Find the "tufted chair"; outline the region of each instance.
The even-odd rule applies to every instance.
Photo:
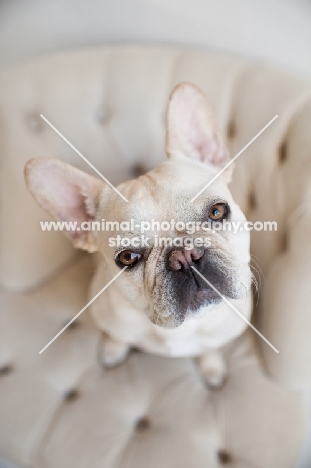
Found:
[[[307,420],[306,392],[311,382],[310,248],[311,140],[309,125],[311,117],[310,85],[271,67],[210,51],[163,47],[120,45],[63,53],[5,70],[0,74],[0,109],[1,161],[0,184],[1,216],[0,239],[1,256],[0,279],[2,290],[0,297],[0,454],[22,467],[43,468],[213,468],[223,466],[242,468],[283,468],[295,466],[305,437]],[[95,266],[93,257],[76,252],[61,233],[41,231],[39,221],[48,219],[27,193],[23,179],[23,167],[28,158],[41,156],[56,157],[92,173],[91,169],[38,115],[43,114],[114,184],[152,168],[164,158],[165,116],[167,100],[172,87],[180,81],[192,81],[204,90],[214,106],[232,156],[245,145],[278,113],[278,119],[237,159],[232,188],[235,198],[251,221],[278,221],[277,232],[252,231],[252,255],[261,280],[259,301],[254,310],[254,323],[280,352],[276,353],[248,332],[225,349],[229,367],[229,379],[222,389],[213,392],[204,386],[192,361],[187,359],[169,359],[133,352],[125,363],[112,370],[101,369],[97,357],[101,337],[86,311],[40,356],[38,351],[88,302],[88,288]]]

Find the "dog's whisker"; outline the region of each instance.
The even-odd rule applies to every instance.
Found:
[[[259,284],[257,279],[254,274],[252,274],[251,281],[254,285],[256,289],[256,293],[259,293]]]
[[[257,298],[255,306],[257,309],[259,302],[259,293],[258,286],[255,280],[253,281],[252,282],[255,288],[255,292],[254,296],[257,296]]]
[[[250,269],[251,268],[257,273],[257,277],[253,272],[253,277],[255,278],[258,283],[259,287],[261,287],[262,281],[260,273],[256,267],[252,265],[250,265]]]
[[[245,285],[241,282],[239,283],[244,287],[245,291],[245,298],[243,307],[246,305],[248,296],[248,291]]]
[[[261,282],[259,282],[254,274],[252,274],[251,281],[255,288],[255,295],[257,295],[257,301],[256,306],[258,305],[260,293],[259,294],[259,290],[261,286]],[[251,268],[253,268],[252,265]]]
[[[250,265],[250,268],[254,270],[257,274],[258,276],[258,280],[256,276],[256,275],[252,273],[252,277],[251,281],[255,288],[255,295],[257,295],[257,299],[256,306],[257,307],[259,302],[260,296],[260,290],[262,282],[261,279],[260,272],[252,265]]]
[[[265,280],[265,276],[262,267],[262,263],[264,263],[257,258],[259,257],[257,257],[252,254],[251,253],[251,257],[253,266],[255,265],[256,269],[257,267],[258,274],[262,279],[264,283]]]
[[[254,260],[262,264],[263,263],[258,257],[253,254],[250,253],[250,256],[254,259],[256,259]]]

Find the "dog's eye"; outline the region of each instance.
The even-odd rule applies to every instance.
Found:
[[[218,221],[222,220],[227,217],[228,213],[228,206],[224,203],[218,203],[216,204],[211,206],[208,213],[208,218],[213,221]]]
[[[124,250],[118,255],[117,259],[120,264],[124,266],[129,266],[131,267],[138,263],[138,261],[142,258],[142,254],[128,250]]]

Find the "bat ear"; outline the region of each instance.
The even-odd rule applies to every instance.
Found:
[[[97,212],[101,193],[106,186],[103,182],[72,166],[56,159],[42,158],[36,158],[28,161],[25,167],[25,176],[26,184],[30,192],[39,205],[53,218],[58,221],[67,222],[72,222],[71,227],[67,225],[68,229],[64,229],[64,233],[71,239],[75,247],[92,252],[97,251],[97,246],[91,230],[81,230],[81,224],[85,221],[90,221],[94,220]]]
[[[221,168],[225,166],[230,160],[229,154],[222,140],[219,129],[217,125],[215,113],[210,103],[202,91],[194,85],[189,83],[181,83],[175,87],[171,94],[168,106],[167,117],[167,129],[166,150],[169,157],[175,155],[181,155],[186,156],[194,160]]]

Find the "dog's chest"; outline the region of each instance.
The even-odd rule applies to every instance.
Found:
[[[164,351],[163,352],[167,355],[176,357],[177,356],[189,356],[201,353],[206,347],[206,341],[203,336],[198,332],[196,324],[188,324],[188,326],[182,329],[176,329],[170,330],[164,329],[156,330],[156,335],[160,338]]]
[[[221,346],[228,337],[228,332],[226,324],[227,314],[227,308],[220,310],[210,312],[208,311],[200,317],[188,318],[180,327],[173,329],[166,329],[161,327],[155,326],[151,324],[149,331],[143,338],[141,345],[142,348],[149,352],[157,353],[174,357],[191,356],[200,355],[211,348],[217,347]]]
[[[99,301],[94,304],[99,307],[92,309],[92,315],[99,328],[112,335],[116,340],[141,349],[147,352],[172,357],[192,357],[201,355],[213,348],[219,348],[243,332],[247,324],[226,304],[221,304],[202,310],[200,316],[188,317],[180,327],[169,329],[154,325],[143,312],[133,307],[122,295],[113,292],[111,287],[108,305]],[[249,320],[251,312],[251,297],[249,294],[248,301],[234,304]]]

